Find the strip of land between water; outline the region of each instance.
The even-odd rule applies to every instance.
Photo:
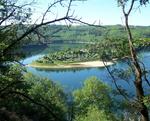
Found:
[[[55,64],[57,65],[44,64],[32,63],[27,65],[28,67],[41,68],[54,69],[65,68],[63,69],[68,68],[83,68],[98,67],[105,67],[104,63],[108,66],[115,64],[112,62],[104,62],[103,64],[103,61],[88,61],[86,62],[79,62],[64,64]]]

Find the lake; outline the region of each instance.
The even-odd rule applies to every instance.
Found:
[[[113,81],[107,70],[104,67],[100,68],[85,68],[59,69],[38,69],[30,67],[27,67],[27,70],[40,77],[48,78],[49,79],[63,86],[65,91],[70,92],[71,92],[75,89],[82,87],[84,80],[92,76],[96,76],[99,79],[108,84],[112,87],[115,88]],[[27,58],[22,61],[24,64],[28,64],[42,56],[50,52],[59,51],[65,48],[69,47],[73,48],[86,46],[82,44],[52,44],[44,48],[40,47],[35,49],[34,51],[36,51],[36,49],[38,49],[38,53],[34,53],[32,56],[28,56]],[[133,93],[135,89],[134,90],[133,82],[134,78],[132,77],[131,77],[125,81],[119,78],[117,82],[119,86],[121,86],[126,89],[130,90],[131,93]],[[145,64],[146,69],[150,69],[150,61],[149,63],[150,57],[150,51],[148,50],[144,51],[142,51],[139,53],[139,57],[141,61]],[[127,69],[128,67],[128,63],[127,65],[126,61],[118,61],[118,62],[111,66],[109,66],[110,70],[112,70],[115,68],[123,69]],[[145,86],[145,89],[147,89],[147,86]],[[42,48],[41,51],[40,50],[39,52],[40,48]],[[149,76],[148,78],[150,78]]]

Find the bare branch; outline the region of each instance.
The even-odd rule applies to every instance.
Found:
[[[26,66],[27,65],[22,63],[22,62],[15,60],[16,63],[22,66]]]
[[[34,26],[28,30],[22,35],[18,38],[14,40],[12,40],[12,42],[8,47],[3,50],[3,55],[6,55],[8,51],[18,43],[21,41],[23,40],[21,39],[23,39],[28,35],[38,28],[44,25],[50,24],[53,23],[67,19],[69,18],[67,17],[64,17],[50,21],[40,24]]]
[[[70,7],[71,9],[71,4],[73,0],[70,0],[69,3],[68,9],[66,13],[66,17],[67,16],[69,15]]]
[[[44,25],[46,25],[57,22],[64,20],[70,21],[72,23],[73,22],[77,22],[91,26],[98,27],[106,28],[104,27],[99,25],[95,25],[84,22],[75,18],[73,18],[69,16],[66,16],[61,18],[55,19],[54,20],[39,24],[34,26],[28,30],[22,35],[18,38],[14,40],[12,40],[12,42],[8,47],[3,50],[3,55],[7,54],[7,52],[19,42],[23,39],[28,35],[37,29]]]
[[[135,0],[132,0],[131,3],[131,4],[128,11],[126,13],[125,7],[126,9],[125,5],[125,1],[121,0],[119,0],[120,4],[122,8],[123,13],[125,16],[129,16],[129,15],[131,12],[133,8],[133,6],[135,2]]]
[[[82,21],[81,19],[71,18],[69,18],[68,21],[70,21],[72,23],[77,23],[75,22],[80,23],[90,26],[97,27],[106,28],[106,27],[99,25],[90,24],[90,23]]]
[[[130,14],[132,9],[135,2],[135,0],[132,0],[130,7],[127,13],[129,15]]]
[[[107,70],[107,71],[111,77],[114,83],[116,88],[121,95],[127,100],[129,101],[128,97],[121,91],[116,82],[116,79],[115,78],[110,71],[108,67],[104,61],[103,59],[102,61],[104,65]]]
[[[46,15],[52,7],[56,5],[58,3],[60,3],[64,0],[60,0],[56,1],[49,6],[43,15],[41,23],[43,23]]]
[[[150,87],[150,83],[148,79],[147,80],[147,76],[146,73],[147,75],[146,71],[147,73],[146,69],[145,64],[141,61],[138,62],[141,63],[143,67],[143,72],[144,78],[149,87]]]
[[[9,15],[2,19],[2,21],[0,21],[0,25],[2,25],[2,23],[6,21],[8,19],[14,14],[15,10],[14,8],[11,13]]]

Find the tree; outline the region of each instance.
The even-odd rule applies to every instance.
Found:
[[[115,120],[107,114],[106,113],[105,111],[101,110],[100,110],[95,106],[89,106],[87,109],[87,113],[84,115],[80,115],[76,117],[75,121],[117,121]]]
[[[56,84],[52,81],[45,78],[46,79],[38,77],[37,77],[29,73],[28,73],[24,75],[25,85],[25,92],[26,90],[29,97],[30,97],[37,102],[44,105],[49,108],[49,109],[53,111],[53,112],[57,117],[59,119],[63,120],[67,120],[67,114],[68,110],[67,101],[67,97],[63,91],[63,90],[60,86]],[[29,108],[32,110],[28,111],[31,116],[32,113],[32,117],[34,115],[40,119],[41,121],[44,120],[50,121],[54,119],[55,120],[53,116],[49,114],[49,112],[42,107],[38,107],[33,103],[34,104],[27,103],[30,104],[25,107],[27,108],[31,107]],[[36,108],[33,107],[35,106]]]
[[[104,120],[108,119],[104,116],[109,115],[112,119],[113,117],[113,113],[111,112],[113,108],[113,102],[110,96],[111,94],[111,89],[104,83],[99,80],[95,77],[88,78],[90,79],[85,80],[84,84],[82,88],[74,91],[73,93],[74,107],[75,107],[74,110],[75,116],[77,116],[81,121],[88,120],[93,120],[89,118],[92,117],[100,115],[100,117],[102,116],[101,115],[105,117]],[[99,120],[102,119],[98,117],[97,117],[94,117]],[[88,115],[87,119],[86,116],[86,115]],[[94,114],[95,113],[97,114]]]
[[[135,0],[131,0],[131,4],[129,10],[126,12],[125,8],[126,10],[125,2],[127,2],[123,0],[119,0],[119,3],[122,8],[123,13],[125,18],[125,23],[126,29],[128,36],[128,41],[130,49],[130,53],[132,62],[134,68],[135,78],[134,84],[136,88],[136,93],[137,99],[139,103],[139,112],[140,112],[142,117],[141,118],[142,121],[149,121],[148,110],[144,103],[143,99],[145,95],[144,92],[143,86],[142,85],[143,81],[142,77],[143,75],[143,71],[138,60],[137,55],[137,54],[133,45],[133,39],[132,35],[128,22],[129,16],[131,12],[135,2]],[[141,5],[142,4],[146,4],[147,0],[140,0]]]
[[[40,19],[39,23],[33,22],[35,24],[31,24],[31,20],[32,12],[31,6],[34,2],[34,1],[30,3],[24,4],[20,4],[20,1],[14,0],[0,0],[0,105],[1,103],[0,108],[5,107],[5,102],[9,102],[10,101],[11,103],[7,103],[12,105],[13,100],[14,101],[19,100],[27,100],[43,108],[48,111],[48,112],[53,118],[53,120],[57,121],[66,120],[60,118],[55,114],[53,109],[47,107],[46,104],[42,104],[31,97],[29,97],[34,95],[30,95],[26,92],[27,91],[23,92],[22,87],[25,87],[29,85],[24,85],[23,74],[27,72],[19,66],[14,66],[18,63],[20,64],[19,60],[22,58],[22,53],[17,52],[18,46],[23,45],[25,41],[30,40],[33,36],[40,36],[38,30],[42,26],[50,24],[61,21],[66,21],[72,23],[75,21],[85,23],[80,20],[81,19],[76,19],[70,11],[73,0],[54,0],[43,13],[43,15]],[[61,17],[57,18],[57,17],[51,20],[46,20],[46,19],[51,11],[51,9],[58,5],[62,7],[62,8],[66,7],[66,13]],[[40,87],[38,88],[42,88],[44,87]],[[17,108],[16,106],[15,109]],[[1,109],[0,112],[2,111]]]
[[[112,49],[104,50],[104,53],[101,55],[103,59],[114,59],[112,54],[117,55],[118,59],[120,59],[125,58],[125,62],[128,64],[128,68],[126,67],[128,69],[113,69],[106,66],[106,68],[111,76],[114,83],[118,91],[131,106],[134,107],[137,112],[140,113],[140,117],[141,121],[149,121],[149,116],[147,107],[144,102],[146,97],[147,93],[145,95],[143,83],[146,82],[150,87],[150,83],[146,75],[148,72],[145,67],[143,63],[139,60],[136,49],[137,49],[137,46],[135,46],[137,40],[134,39],[128,22],[129,16],[131,13],[133,9],[135,2],[137,2],[137,0],[116,0],[118,1],[118,5],[122,8],[122,10],[124,17],[125,21],[125,25],[127,36],[126,38],[123,38],[124,44],[125,45],[121,47],[117,45],[116,47],[114,43],[113,45],[113,39],[105,38],[107,39],[109,44],[104,46],[102,49],[109,48],[107,47],[114,46],[110,48]],[[134,85],[136,94],[136,99],[133,99],[131,102],[131,94],[128,94],[129,90],[127,90],[118,84],[120,80],[124,80],[128,83],[129,83],[131,75],[134,77],[134,80],[132,84]],[[141,6],[142,5],[146,5],[148,1],[149,0],[139,0]],[[139,40],[140,42],[142,41],[140,40]],[[128,47],[127,45],[128,43]]]
[[[128,42],[130,50],[130,57],[131,61],[130,62],[132,67],[131,68],[133,69],[133,73],[135,76],[134,85],[136,89],[136,94],[138,106],[137,108],[141,115],[141,121],[149,121],[148,110],[145,104],[144,103],[144,98],[145,96],[144,91],[143,84],[144,78],[143,80],[144,74],[143,70],[144,70],[141,66],[140,62],[139,62],[135,48],[133,44],[133,40],[134,40],[132,36],[132,35],[129,25],[128,21],[129,17],[130,14],[136,1],[137,0],[131,0],[131,5],[130,3],[129,8],[130,9],[126,10],[126,6],[128,5],[129,0],[118,0],[119,6],[121,6],[122,10],[125,20],[125,25],[128,36]],[[143,5],[141,4],[145,4],[149,1],[147,0],[140,0],[140,4]]]

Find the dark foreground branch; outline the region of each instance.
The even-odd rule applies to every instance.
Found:
[[[52,109],[52,107],[48,107],[43,104],[36,101],[30,97],[25,94],[21,92],[15,91],[10,91],[9,94],[15,94],[21,96],[26,99],[32,102],[32,103],[44,108],[44,109],[48,111],[54,119],[52,120],[55,121],[64,121],[64,120],[60,118],[54,113],[53,112],[51,109]],[[67,121],[67,120],[66,119],[66,121]]]

